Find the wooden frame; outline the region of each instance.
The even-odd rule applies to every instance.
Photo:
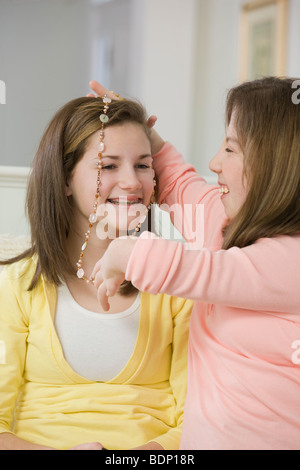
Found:
[[[287,20],[288,0],[255,0],[247,2],[242,6],[240,28],[240,46],[239,77],[240,81],[251,80],[265,76],[282,76],[285,74],[286,62],[286,38]]]

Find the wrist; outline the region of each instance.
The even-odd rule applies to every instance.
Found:
[[[117,270],[126,273],[128,263],[133,250],[138,239],[133,237],[120,237],[114,241],[115,246],[111,247],[114,251],[115,256],[114,257]]]
[[[164,146],[165,142],[155,130],[152,130],[151,133],[151,149],[152,155],[154,155],[158,153],[162,148]]]

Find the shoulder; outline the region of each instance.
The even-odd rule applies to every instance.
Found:
[[[36,257],[32,257],[28,258],[25,258],[19,261],[6,266],[2,269],[0,274],[1,278],[1,282],[3,280],[17,281],[31,279],[35,271],[37,262],[36,261]]]
[[[295,254],[299,251],[300,245],[300,234],[295,235],[283,235],[277,236],[270,238],[264,238],[258,239],[255,243],[244,248],[242,250],[250,254],[254,254],[259,252],[262,258],[270,258],[274,260],[282,260],[283,258],[295,260]]]
[[[25,258],[19,261],[6,266],[1,270],[0,275],[0,284],[1,296],[8,295],[13,292],[16,297],[21,297],[29,294],[28,290],[36,269],[36,257],[34,256],[29,258]]]
[[[33,274],[35,270],[35,263],[31,258],[27,258],[4,267],[0,274],[0,294],[1,302],[0,317],[3,319],[9,319],[15,324],[28,325],[30,316],[32,300],[32,291],[28,291]]]

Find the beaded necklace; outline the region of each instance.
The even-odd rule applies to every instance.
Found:
[[[107,114],[111,100],[106,94],[102,99],[104,106],[103,113],[100,114],[101,127],[100,132],[100,139],[98,145],[97,177],[96,184],[96,189],[95,200],[93,206],[93,210],[89,217],[89,222],[88,229],[85,234],[84,242],[82,246],[79,258],[76,264],[77,270],[77,277],[85,281],[90,284],[93,284],[94,280],[92,277],[87,277],[84,270],[82,266],[84,254],[88,244],[90,234],[93,227],[97,220],[97,211],[99,202],[101,182],[102,157],[105,147],[103,140],[104,138],[104,130],[105,124],[110,120]],[[140,231],[141,227],[141,222],[139,222],[135,228],[131,236],[135,236]],[[147,208],[147,213],[151,206],[151,201]],[[156,183],[154,178],[153,182],[154,189],[155,187]],[[155,192],[153,188],[153,196]]]
[[[97,183],[96,188],[95,201],[93,205],[93,211],[89,217],[89,224],[87,232],[85,233],[85,237],[84,242],[82,246],[79,258],[76,264],[77,270],[77,277],[89,283],[93,284],[94,278],[86,276],[82,265],[84,253],[87,247],[90,234],[94,224],[97,220],[97,216],[96,214],[98,206],[98,202],[100,195],[101,178],[102,160],[102,155],[105,148],[103,140],[104,136],[104,126],[109,120],[107,113],[109,109],[109,104],[111,103],[111,99],[106,95],[104,95],[103,99],[104,106],[104,110],[102,114],[100,114],[101,127],[100,132],[100,140],[98,146],[97,176]]]

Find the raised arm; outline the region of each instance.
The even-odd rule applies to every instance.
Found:
[[[148,125],[151,130],[151,146],[152,154],[156,154],[161,150],[165,142],[159,134],[154,130],[154,126],[157,120],[157,116],[151,115],[148,120]],[[122,99],[120,96],[112,91],[110,91],[98,82],[92,79],[89,84],[90,88],[92,89],[94,93],[90,93],[86,96],[102,96],[107,95],[113,99]]]

